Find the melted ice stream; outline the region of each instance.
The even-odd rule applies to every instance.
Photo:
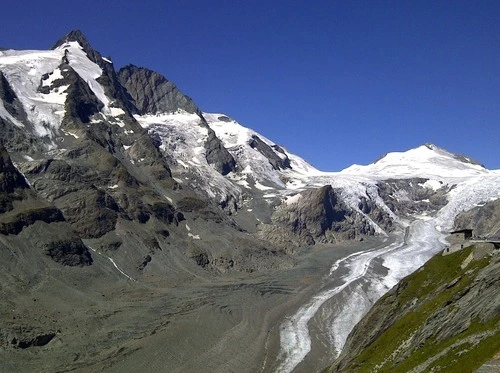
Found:
[[[339,260],[332,265],[329,277],[339,280],[335,286],[321,292],[312,298],[293,315],[286,318],[280,328],[280,352],[278,358],[279,365],[276,372],[285,373],[294,371],[311,350],[311,337],[309,333],[309,323],[326,302],[332,299],[338,300],[335,310],[329,310],[328,325],[321,326],[322,333],[326,333],[332,349],[338,354],[344,346],[347,336],[356,324],[370,308],[372,304],[400,280],[420,267],[433,255],[438,252],[446,245],[444,232],[451,228],[455,217],[459,211],[469,209],[483,201],[500,197],[500,192],[486,177],[460,184],[450,194],[450,202],[433,218],[415,220],[407,227],[406,232],[400,232],[396,237],[395,241],[383,247],[353,254]]]

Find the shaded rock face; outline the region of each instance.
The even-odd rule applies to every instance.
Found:
[[[41,347],[46,345],[50,343],[56,336],[58,332],[51,330],[42,330],[28,326],[20,326],[11,331],[10,335],[3,335],[4,339],[8,341],[10,346],[14,348],[25,349],[33,347]]]
[[[48,333],[39,335],[29,339],[24,339],[18,340],[17,338],[13,338],[11,342],[12,346],[13,344],[15,348],[27,349],[26,348],[38,346],[44,346],[46,345],[55,337],[56,333],[52,332]]]
[[[144,188],[141,182],[134,177],[121,162],[98,145],[87,142],[85,146],[71,150],[67,159],[50,159],[30,162],[22,165],[24,171],[38,193],[62,210],[67,221],[82,238],[98,238],[115,229],[118,219],[135,220],[142,224],[148,221],[152,216],[167,224],[178,223],[181,215],[173,206],[163,201],[154,190]],[[144,170],[149,170],[149,175],[167,188],[171,188],[171,176],[169,170],[163,168],[160,156],[147,155],[147,147],[143,147],[139,155],[145,159],[151,159],[151,165],[146,165]]]
[[[362,215],[350,209],[331,186],[327,186],[303,192],[297,202],[287,205],[280,206],[272,216],[273,226],[266,226],[261,234],[268,239],[279,242],[283,236],[290,240],[290,232],[294,238],[290,242],[300,245],[311,245],[317,243],[329,243],[349,239],[354,239],[359,236],[374,234],[374,229]]]
[[[252,148],[257,150],[269,160],[269,162],[275,170],[291,169],[290,162],[288,156],[286,156],[281,148],[276,145],[275,150],[279,152],[284,156],[282,158],[278,156],[272,148],[264,142],[257,136],[253,135],[251,139],[249,144]]]
[[[0,139],[4,146],[12,150],[22,152],[34,151],[43,149],[43,142],[31,133],[28,131],[20,131],[18,127],[9,120],[2,117],[0,117]],[[3,73],[0,70],[0,98],[5,109],[13,118],[24,124],[26,121],[26,114],[22,105]]]
[[[351,332],[341,354],[328,372],[356,372],[360,370],[386,372],[426,372],[439,365],[441,371],[474,371],[460,364],[474,361],[480,365],[497,351],[488,352],[488,346],[500,333],[498,299],[498,287],[500,283],[500,257],[497,255],[476,261],[466,259],[474,253],[472,248],[443,257],[439,254],[413,274],[402,280],[376,303]]]
[[[232,171],[236,170],[236,162],[232,156],[224,146],[213,130],[209,127],[205,120],[203,120],[204,124],[208,130],[208,137],[205,143],[206,153],[206,158],[208,163],[214,167],[217,171],[223,175],[226,175]]]
[[[65,106],[66,112],[63,122],[63,126],[66,123],[76,119],[82,124],[88,124],[92,116],[100,111],[104,107],[103,103],[99,101],[90,88],[87,83],[83,81],[79,75],[67,64],[61,65],[61,70],[64,77],[63,81],[69,83],[68,93]]]
[[[163,76],[151,70],[133,65],[127,65],[119,70],[117,75],[120,82],[126,89],[133,103],[138,114],[152,114],[166,112],[172,112],[181,109],[189,113],[200,113],[200,111],[192,99],[183,94],[174,83],[168,80]]]
[[[455,226],[456,230],[463,229],[473,229],[473,235],[479,237],[496,238],[500,238],[500,200],[496,200],[485,203],[483,206],[476,207],[468,211],[462,212],[455,218]]]
[[[61,237],[57,239],[43,239],[43,235],[41,240],[37,242],[37,245],[42,251],[56,262],[63,265],[70,266],[86,266],[92,264],[93,260],[87,248],[76,235],[68,235],[65,237]]]
[[[40,199],[27,183],[25,178],[14,166],[5,148],[0,143],[0,207],[1,211],[0,220],[0,234],[6,236],[18,236],[22,239],[28,235],[27,242],[33,242],[34,246],[60,264],[71,266],[91,265],[92,261],[91,255],[83,243],[66,222],[62,212],[57,208]],[[8,237],[3,242],[9,242]],[[36,239],[31,238],[33,234]]]
[[[23,211],[13,216],[6,222],[0,223],[0,234],[8,235],[11,234],[16,235],[20,233],[24,228],[33,224],[37,221],[42,221],[47,223],[64,221],[64,218],[60,210],[54,207],[43,207]]]
[[[369,196],[366,197],[362,196],[358,204],[358,207],[361,212],[367,216],[382,229],[387,232],[391,232],[394,228],[394,224],[393,220],[387,211],[383,209]]]
[[[8,153],[3,145],[0,142],[0,193],[5,194],[12,193],[18,190],[28,189],[29,185],[24,177],[17,169],[13,164]]]
[[[7,112],[11,114],[15,118],[19,117],[19,114],[23,112],[22,106],[19,101],[16,95],[10,86],[10,85],[2,72],[0,70],[0,97]]]

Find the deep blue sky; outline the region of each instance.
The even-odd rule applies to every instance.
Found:
[[[353,163],[368,164],[386,152],[407,150],[427,142],[473,157],[490,168],[500,169],[500,1],[402,1],[318,1],[272,0],[262,1],[210,0],[202,1],[120,0],[67,2],[69,1],[3,1],[0,46],[21,49],[46,49],[71,29],[81,29],[95,49],[112,58],[117,69],[128,63],[151,68],[172,80],[205,111],[225,113],[324,170],[339,170]]]

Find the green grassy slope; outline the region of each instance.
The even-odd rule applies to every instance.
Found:
[[[367,372],[473,372],[500,350],[500,306],[499,297],[500,259],[498,255],[470,261],[473,247],[447,256],[436,255],[419,270],[402,280],[396,288],[378,301],[354,332],[355,343],[345,345],[360,353],[352,354],[348,351],[344,352],[336,363],[326,371]],[[390,326],[375,333],[368,331],[371,325],[385,325]],[[363,339],[363,334],[376,337]]]

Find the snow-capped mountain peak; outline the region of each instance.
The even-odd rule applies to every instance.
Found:
[[[92,49],[82,34],[76,31],[69,34],[58,42],[52,50],[10,50],[0,51],[0,70],[15,96],[20,102],[26,116],[25,120],[20,116],[16,117],[7,111],[2,103],[0,107],[0,116],[9,121],[18,127],[23,126],[23,121],[29,123],[33,133],[37,137],[47,138],[52,141],[57,136],[66,112],[65,105],[69,87],[71,83],[67,79],[70,69],[74,70],[81,80],[88,85],[91,91],[102,104],[101,112],[103,116],[115,117],[126,113],[121,108],[115,107],[113,99],[109,97],[104,86],[99,82],[99,78],[103,76],[104,72],[100,65],[104,66],[107,62],[101,58],[99,54]]]
[[[416,148],[403,152],[392,152],[387,154],[375,162],[366,166],[360,165],[353,165],[341,171],[342,174],[357,175],[367,175],[382,179],[387,178],[424,177],[434,178],[435,177],[455,177],[472,176],[484,174],[489,172],[485,168],[466,157],[454,154],[433,144],[425,144]]]

